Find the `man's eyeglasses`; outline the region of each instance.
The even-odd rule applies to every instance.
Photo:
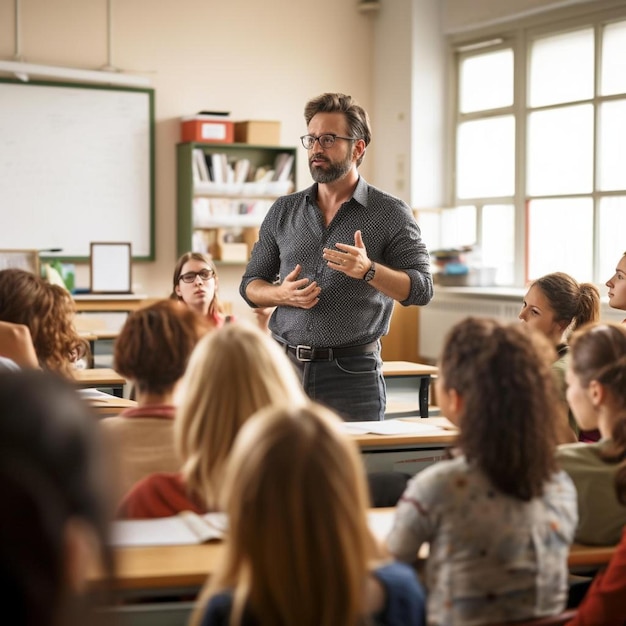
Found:
[[[180,276],[178,280],[182,280],[185,283],[194,283],[198,275],[203,281],[207,281],[215,276],[215,271],[211,269],[203,269],[197,272],[188,272]]]
[[[312,149],[317,141],[318,141],[322,149],[330,148],[334,144],[336,139],[343,139],[349,141],[356,141],[357,138],[340,136],[333,134],[323,134],[317,137],[313,135],[305,135],[300,137],[303,147],[308,150]]]

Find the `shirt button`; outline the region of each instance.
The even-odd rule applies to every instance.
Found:
[[[313,331],[313,326],[310,326],[308,327],[307,328],[308,331]]]

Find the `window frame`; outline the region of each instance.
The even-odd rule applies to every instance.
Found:
[[[626,20],[626,6],[613,1],[606,1],[585,5],[575,5],[512,21],[505,24],[468,31],[448,37],[450,80],[449,146],[448,151],[451,168],[447,192],[448,206],[474,205],[476,209],[476,243],[482,247],[482,214],[484,205],[501,204],[512,204],[514,213],[514,274],[512,287],[524,286],[528,280],[528,249],[527,228],[528,204],[531,200],[582,197],[591,199],[593,206],[592,277],[595,284],[603,284],[606,277],[600,276],[599,222],[601,197],[626,196],[626,189],[603,191],[598,190],[599,121],[600,105],[604,102],[626,99],[626,93],[600,96],[602,30],[605,25]],[[592,190],[588,193],[579,193],[531,196],[527,192],[528,119],[531,112],[560,108],[588,102],[593,106],[593,155]],[[457,194],[457,129],[462,122],[492,117],[505,114],[513,115],[515,122],[515,186],[513,196],[459,198]],[[533,107],[529,105],[529,84],[530,53],[533,40],[579,30],[586,27],[594,29],[594,86],[592,98]],[[473,56],[504,49],[511,49],[513,53],[513,102],[511,106],[461,113],[459,88],[461,61]]]

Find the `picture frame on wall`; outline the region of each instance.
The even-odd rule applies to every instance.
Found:
[[[132,246],[130,242],[90,242],[90,292],[97,294],[132,294]]]

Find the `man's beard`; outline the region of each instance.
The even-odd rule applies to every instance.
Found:
[[[309,167],[313,180],[317,183],[325,184],[334,182],[344,177],[350,170],[352,166],[352,161],[351,156],[349,153],[343,161],[336,162],[332,162],[324,157],[322,157],[328,166],[325,168],[314,166],[309,160]],[[317,156],[318,160],[321,157]]]

